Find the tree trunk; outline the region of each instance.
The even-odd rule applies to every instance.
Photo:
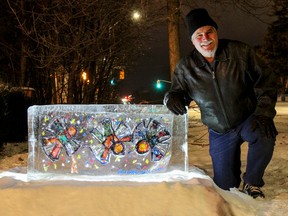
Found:
[[[20,65],[19,71],[18,84],[19,86],[24,87],[25,85],[25,75],[27,62],[26,51],[25,53],[26,47],[22,39],[21,41],[21,48]]]
[[[24,34],[22,32],[21,49],[20,64],[18,77],[16,77],[16,83],[18,78],[18,85],[22,87],[25,86],[25,75],[27,62],[26,51],[27,50],[26,45],[26,40],[23,39]],[[21,14],[23,21],[25,16],[24,0],[21,0]]]
[[[176,65],[180,59],[180,39],[179,26],[180,8],[179,10],[180,5],[179,0],[167,0],[167,12],[168,32],[169,51],[169,55],[170,75],[170,79],[172,80],[174,72]]]
[[[281,77],[281,79],[282,85],[280,94],[281,96],[281,101],[284,102],[286,101],[286,96],[285,92],[286,93],[288,78],[287,76],[285,76]]]

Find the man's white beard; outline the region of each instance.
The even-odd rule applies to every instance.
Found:
[[[217,49],[217,45],[213,50],[209,50],[201,49],[201,54],[206,58],[214,58],[215,56],[216,51]],[[200,46],[208,45],[214,42],[211,40],[209,40],[205,42],[202,42]]]
[[[214,49],[209,51],[203,50],[201,50],[201,54],[206,58],[214,58],[215,56],[215,54],[217,49],[216,48]]]

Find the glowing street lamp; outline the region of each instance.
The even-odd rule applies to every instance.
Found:
[[[138,11],[133,11],[132,15],[132,19],[137,21],[138,20],[141,18],[141,13]]]

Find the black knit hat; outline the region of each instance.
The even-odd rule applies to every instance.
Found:
[[[186,16],[186,21],[188,25],[189,31],[189,35],[190,39],[194,32],[199,28],[205,26],[214,26],[217,31],[218,27],[216,23],[214,21],[209,15],[206,9],[200,8],[199,9],[195,9],[190,11]]]

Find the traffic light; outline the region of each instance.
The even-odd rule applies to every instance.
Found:
[[[120,69],[119,76],[120,81],[121,80],[125,79],[125,73],[123,69],[121,71]]]
[[[116,68],[114,68],[112,72],[112,77],[110,81],[110,84],[113,86],[117,84],[119,83],[117,82],[124,80],[125,78],[125,73],[124,69]]]
[[[156,88],[160,90],[163,89],[167,88],[168,86],[167,87],[166,83],[171,85],[171,81],[167,80],[158,79],[156,82]],[[165,83],[165,85],[162,84]]]
[[[110,83],[112,86],[116,85],[116,82],[114,78],[113,77],[110,81]]]
[[[157,80],[156,87],[157,89],[161,89],[162,87],[161,81],[159,80]]]

